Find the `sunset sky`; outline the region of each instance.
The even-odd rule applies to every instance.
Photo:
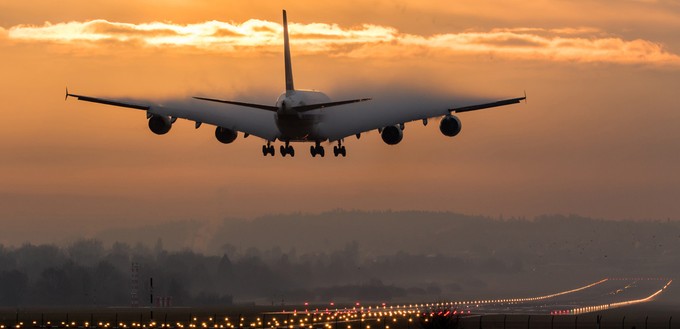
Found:
[[[680,219],[680,105],[680,0],[498,1],[282,1],[152,0],[58,1],[0,1],[0,114],[0,223],[4,228],[0,242],[41,239],[50,232],[91,232],[99,228],[178,220],[217,220],[229,217],[251,217],[270,213],[317,212],[335,209],[452,211],[471,214],[529,217],[544,214],[577,214],[607,219]],[[64,99],[64,86],[79,94],[185,103],[194,94],[272,104],[284,87],[281,12],[288,10],[296,88],[324,90],[332,99],[371,97],[376,107],[405,101],[414,106],[455,106],[528,94],[528,103],[460,115],[464,130],[453,139],[442,136],[436,125],[408,124],[401,145],[385,146],[377,132],[346,140],[348,158],[310,158],[307,144],[297,144],[298,157],[261,157],[262,140],[252,137],[225,146],[215,140],[212,126],[195,130],[192,122],[179,120],[168,135],[156,136],[148,130],[144,112]]]

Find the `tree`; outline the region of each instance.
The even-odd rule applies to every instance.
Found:
[[[28,278],[26,274],[16,270],[12,270],[10,271],[4,271],[0,272],[0,305],[5,306],[10,306],[15,307],[20,305],[24,299],[28,286]]]

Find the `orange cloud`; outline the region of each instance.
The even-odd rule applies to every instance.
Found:
[[[325,54],[358,58],[404,57],[417,56],[489,55],[499,58],[515,60],[537,60],[567,62],[595,62],[625,64],[647,64],[680,66],[680,56],[665,50],[661,44],[641,39],[628,40],[608,35],[600,29],[585,27],[553,29],[531,28],[494,29],[487,31],[468,31],[457,33],[447,33],[428,36],[402,33],[393,27],[365,24],[351,28],[345,28],[336,24],[313,23],[309,24],[291,24],[290,29],[296,54]],[[282,45],[282,27],[279,23],[252,19],[240,24],[215,21],[183,25],[159,22],[136,24],[113,22],[98,20],[52,24],[46,23],[41,26],[17,25],[6,31],[9,39],[27,42],[49,42],[77,48],[94,44],[100,45],[96,51],[106,51],[106,43],[128,43],[134,47],[180,47],[202,51],[238,54],[244,50],[250,50],[248,54],[260,51],[268,53]]]

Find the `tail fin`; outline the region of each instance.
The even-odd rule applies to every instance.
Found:
[[[283,17],[284,39],[284,50],[285,70],[286,92],[294,91],[294,86],[292,70],[290,49],[289,40],[286,11],[283,9]]]

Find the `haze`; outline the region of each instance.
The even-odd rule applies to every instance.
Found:
[[[227,3],[220,1],[62,1],[58,3],[34,0],[0,3],[0,114],[0,222],[6,234],[1,242],[56,240],[74,231],[86,235],[106,228],[178,220],[214,221],[229,217],[252,217],[273,213],[316,213],[332,209],[453,211],[468,214],[523,216],[576,213],[603,219],[678,219],[680,212],[680,138],[677,92],[680,85],[680,6],[677,1],[466,1],[444,2],[399,1],[349,1],[329,3],[302,1]],[[529,94],[527,104],[459,115],[464,129],[454,140],[442,136],[435,125],[407,124],[404,141],[395,147],[386,146],[375,132],[347,140],[348,158],[309,158],[306,145],[298,145],[301,157],[289,158],[262,158],[260,148],[262,141],[252,137],[226,146],[216,141],[211,128],[194,129],[192,122],[178,121],[168,135],[159,137],[149,133],[143,112],[63,100],[64,87],[88,95],[184,102],[193,95],[271,103],[284,87],[279,15],[283,6],[289,13],[296,87],[320,89],[335,99],[370,96],[384,110],[422,106],[465,105],[470,102]]]
[[[251,220],[230,219],[211,225],[201,222],[173,222],[102,232],[93,239],[81,239],[62,246],[28,244],[12,248],[0,246],[0,307],[18,307],[36,305],[58,305],[121,306],[130,303],[130,262],[140,264],[140,278],[154,277],[154,296],[172,296],[174,306],[222,306],[233,303],[255,302],[265,305],[341,302],[403,302],[511,297],[551,294],[609,278],[665,278],[679,272],[680,223],[664,221],[651,222],[594,220],[575,216],[546,216],[530,221],[469,216],[454,213],[333,211],[316,215],[286,215],[266,216]],[[652,302],[653,311],[676,315],[680,292],[673,286]],[[631,285],[644,285],[644,280]]]

